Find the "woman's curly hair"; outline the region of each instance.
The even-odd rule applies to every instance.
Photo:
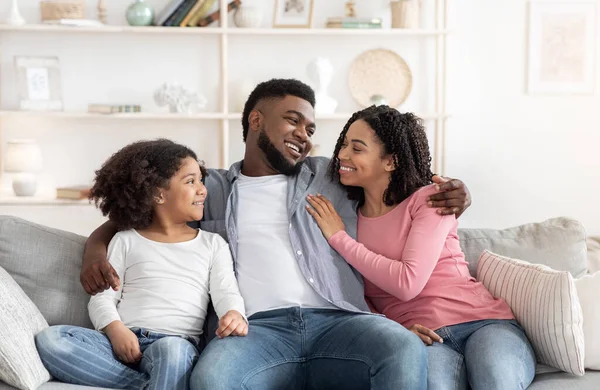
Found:
[[[167,139],[159,139],[147,141],[140,141],[127,145],[111,156],[95,174],[94,184],[91,190],[89,198],[93,200],[104,216],[108,216],[110,220],[116,223],[118,230],[147,228],[151,224],[153,217],[153,208],[158,188],[168,188],[169,180],[181,167],[183,159],[190,157],[197,160],[196,154],[190,149]],[[203,178],[207,173],[203,166],[199,163]]]
[[[351,125],[358,120],[364,120],[374,131],[383,148],[382,158],[387,155],[391,155],[396,168],[391,174],[390,183],[383,196],[383,200],[387,206],[391,206],[401,202],[421,187],[432,183],[431,159],[426,132],[421,119],[411,113],[402,113],[385,105],[367,107],[353,114],[344,127],[338,139],[328,170],[328,175],[334,181],[338,183],[340,178],[339,173],[340,163],[337,157],[342,147],[346,135]],[[361,187],[345,186],[349,199],[358,201],[361,206],[365,201],[364,191]]]

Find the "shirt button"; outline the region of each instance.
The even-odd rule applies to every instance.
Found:
[[[299,250],[296,252],[298,256],[301,256],[302,255],[302,251]]]
[[[314,283],[314,279],[312,278],[310,278],[309,281],[311,284]]]

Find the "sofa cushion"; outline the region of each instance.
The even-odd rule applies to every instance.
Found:
[[[600,289],[600,270],[592,275],[586,275],[579,279],[575,280],[575,284],[579,300],[583,314],[583,328],[585,343],[585,367],[589,369],[600,370],[600,304],[598,304],[598,292]]]
[[[586,233],[581,223],[572,219],[562,217],[550,219],[539,223],[533,223],[500,230],[492,229],[459,229],[460,243],[468,263],[471,274],[475,276],[480,255],[486,249],[492,252],[509,257],[520,259],[530,263],[546,265],[555,270],[568,271],[576,278],[586,273],[588,268],[587,259]]]
[[[50,380],[50,375],[42,363],[36,348],[34,338],[39,332],[48,327],[47,323],[40,312],[10,275],[0,266],[0,380],[24,390],[35,390],[42,384]]]
[[[490,292],[494,297],[504,299],[511,308],[516,319],[523,328],[534,349],[538,362],[577,375],[584,375],[584,341],[582,311],[573,278],[568,271],[557,271],[541,264],[532,264],[519,260],[498,255],[484,250],[478,265],[477,278]]]
[[[575,376],[565,373],[550,373],[538,375],[537,374],[533,382],[527,389],[530,390],[596,390],[600,388],[600,372],[589,371],[583,376]]]
[[[25,292],[37,307],[50,325],[63,324],[91,327],[87,309],[89,298],[81,286],[79,280],[85,237],[40,225],[12,216],[0,216],[0,266],[6,270]]]
[[[600,270],[600,237],[589,237],[587,241],[588,253],[588,273],[594,273]]]

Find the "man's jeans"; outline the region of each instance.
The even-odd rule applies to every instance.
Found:
[[[339,310],[315,309],[304,309],[295,307],[257,313],[249,318],[249,334],[244,337],[230,337],[212,340],[204,351],[192,373],[191,390],[251,389],[258,390],[333,389],[401,389],[405,390],[426,389],[426,379],[427,357],[424,345],[418,337],[394,321],[376,315],[351,313]]]
[[[132,329],[138,338],[141,352],[143,356],[138,365],[127,365],[118,360],[114,353],[109,338],[99,331],[73,326],[53,326],[42,331],[36,338],[36,344],[42,361],[52,376],[63,382],[74,384],[120,389],[181,390],[189,390],[189,381],[192,369],[199,356],[197,345],[193,340],[175,336],[168,336],[141,329]]]
[[[533,349],[522,328],[513,320],[483,320],[443,327],[435,331],[444,340],[443,344],[437,343],[427,347],[429,361],[428,366],[428,384],[430,390],[453,389],[468,389],[469,385],[474,390],[484,389],[489,390],[526,389],[534,379],[536,362]]]

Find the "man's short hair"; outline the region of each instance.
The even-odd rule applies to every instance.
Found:
[[[312,88],[299,80],[293,79],[272,79],[258,84],[250,94],[245,104],[242,118],[243,134],[243,141],[246,142],[249,126],[249,114],[256,106],[261,101],[267,99],[284,98],[289,95],[300,98],[309,102],[314,109],[315,103],[315,95]]]

